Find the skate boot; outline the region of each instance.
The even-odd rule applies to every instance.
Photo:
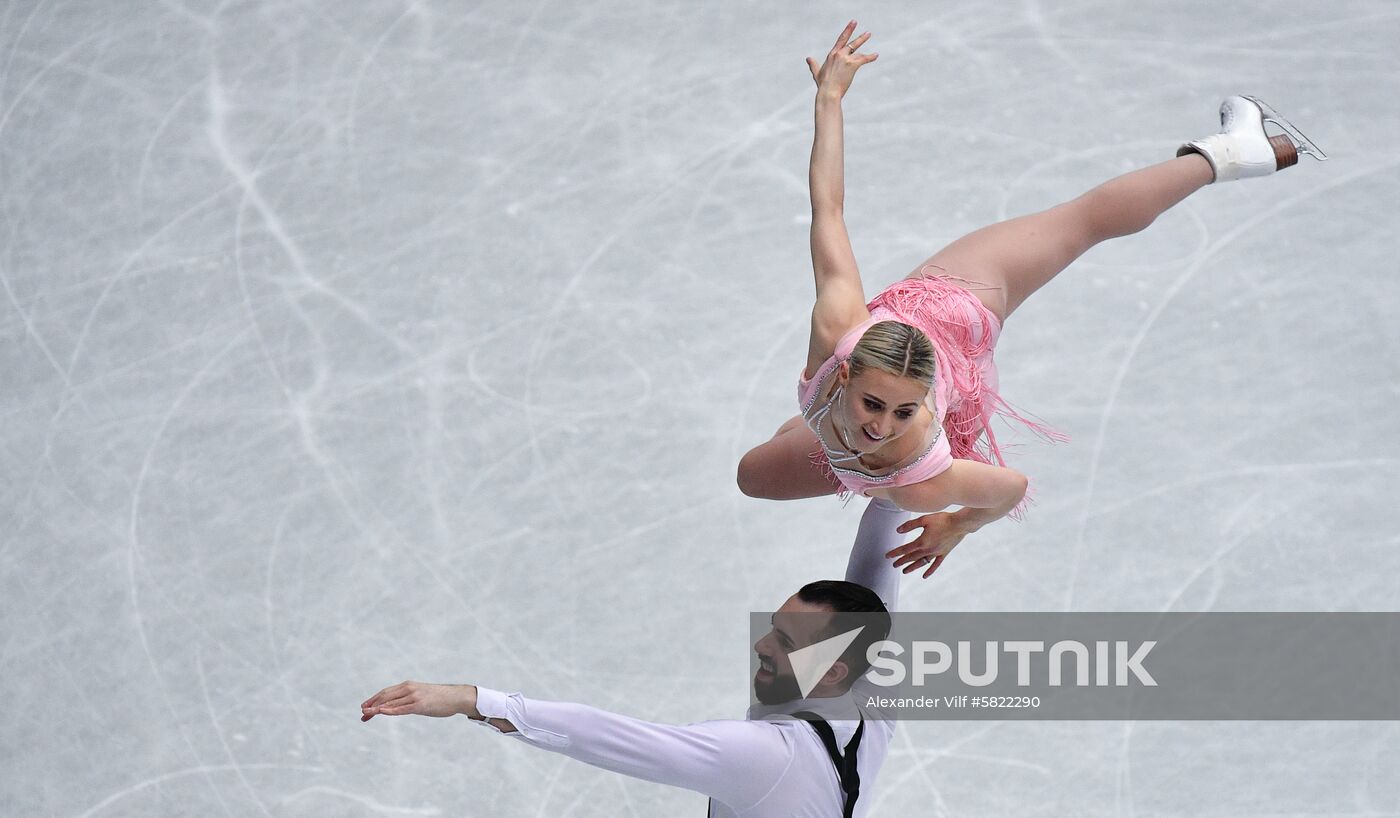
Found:
[[[1232,95],[1224,100],[1220,109],[1222,132],[1184,145],[1177,151],[1177,157],[1195,152],[1205,157],[1213,167],[1216,182],[1267,175],[1297,163],[1299,153],[1306,153],[1321,161],[1326,161],[1326,155],[1300,131],[1265,103],[1253,97]],[[1286,133],[1271,136],[1266,133],[1264,122],[1272,123]]]

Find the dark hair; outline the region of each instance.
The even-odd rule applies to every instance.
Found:
[[[887,638],[891,628],[891,618],[887,608],[876,592],[859,584],[841,580],[825,580],[806,584],[797,593],[798,598],[807,604],[824,606],[835,614],[819,638],[824,639],[860,627],[865,627],[839,659],[849,667],[848,684],[854,683],[870,668],[866,653],[871,645]]]

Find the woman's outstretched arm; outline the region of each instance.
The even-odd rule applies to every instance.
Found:
[[[809,378],[833,352],[843,333],[868,318],[860,276],[844,221],[843,115],[841,104],[858,68],[878,56],[854,53],[870,36],[868,32],[853,40],[849,40],[856,24],[853,20],[844,30],[820,67],[811,57],[807,61],[818,90],[815,103],[815,133],[809,169],[809,185],[812,207],[811,250],[816,288],[807,371]]]

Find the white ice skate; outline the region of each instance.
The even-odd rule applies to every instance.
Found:
[[[1214,168],[1216,182],[1267,175],[1298,163],[1298,153],[1309,154],[1321,162],[1328,158],[1311,140],[1267,104],[1253,97],[1232,96],[1225,99],[1220,108],[1222,132],[1184,145],[1176,152],[1179,157],[1193,152],[1202,154]],[[1285,133],[1271,136],[1265,130],[1265,122],[1273,123]]]

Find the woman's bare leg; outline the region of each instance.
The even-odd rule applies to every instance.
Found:
[[[1092,246],[1108,239],[1141,231],[1167,210],[1213,180],[1211,164],[1199,154],[1190,154],[1117,177],[1072,200],[1041,212],[1004,221],[976,231],[953,242],[919,266],[935,265],[956,276],[989,285],[989,289],[971,290],[1002,322],[1036,291]]]
[[[765,499],[782,500],[800,499],[834,494],[840,487],[840,483],[826,475],[810,461],[811,454],[820,450],[820,443],[799,415],[784,423],[771,439],[749,451],[739,462],[737,482],[744,495]]]

